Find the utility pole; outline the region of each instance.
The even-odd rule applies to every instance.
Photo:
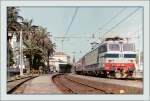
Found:
[[[20,35],[20,76],[23,76],[23,57],[22,44],[22,30],[21,28]]]
[[[74,69],[73,69],[75,73],[76,69],[75,62],[75,54],[76,52],[75,51],[71,53],[73,53],[73,65]]]
[[[140,64],[141,60],[141,56],[140,51],[141,45],[140,41],[141,43],[140,38],[140,27],[139,25],[138,35],[138,39],[139,43],[138,41],[139,45],[138,58],[138,68],[139,70],[141,65]]]
[[[62,41],[62,54],[63,52],[63,46],[64,40],[62,38],[61,43]]]
[[[75,53],[77,52],[73,51],[72,54],[73,52],[73,63],[75,63]]]

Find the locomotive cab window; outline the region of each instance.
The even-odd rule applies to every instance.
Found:
[[[120,47],[119,44],[109,44],[109,50],[112,51],[120,51]]]
[[[123,51],[134,51],[134,44],[123,44]]]

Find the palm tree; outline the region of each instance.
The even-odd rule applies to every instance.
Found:
[[[49,62],[51,55],[52,57],[55,51],[54,48],[55,50],[55,44],[50,43],[50,44],[47,49],[47,53],[48,61],[47,60],[48,67],[49,69]]]
[[[47,61],[47,68],[49,68],[49,60],[50,56],[52,56],[54,52],[54,48],[55,48],[53,44],[52,43],[52,42],[49,37],[49,34],[51,33],[47,32],[47,29],[45,28],[39,27],[39,32],[36,38],[36,39],[38,43],[37,45],[43,50],[43,57],[44,55],[43,59],[46,63]]]
[[[32,25],[33,20],[29,20],[25,19],[18,14],[19,10],[18,8],[14,7],[8,7],[7,10],[7,37],[8,43],[12,38],[13,34],[16,33],[17,41],[19,41],[20,31],[22,28],[23,34],[22,32],[24,46],[25,46],[23,50],[24,55],[28,58],[29,58],[30,69],[35,68],[33,69],[38,69],[38,66],[47,62],[49,68],[49,57],[52,56],[55,50],[55,44],[53,44],[49,37],[49,32],[47,32],[47,29],[40,26]],[[13,59],[12,49],[10,45],[8,44],[8,57],[10,61],[7,63],[13,63],[12,57]],[[21,23],[17,21],[20,20],[21,22]]]
[[[21,26],[19,22],[18,23],[18,19],[23,20],[23,17],[19,16],[18,11],[20,10],[15,7],[7,7],[7,41],[8,45],[7,43],[8,52],[7,50],[8,56],[7,58],[8,62],[7,62],[9,67],[11,65],[14,63],[13,58],[13,54],[12,47],[10,43],[14,33],[16,33],[17,36],[19,36],[18,30],[19,31],[21,27]]]
[[[18,9],[15,7],[8,7],[7,10],[7,30],[8,42],[12,37],[14,32],[15,33],[16,33],[18,37],[19,35],[18,30],[19,32],[21,28],[21,24],[17,21],[20,20],[22,21],[23,19],[23,17],[19,16],[18,11],[19,13],[19,9]]]
[[[9,46],[8,51],[9,54],[7,58],[8,62],[7,63],[8,67],[13,65],[14,63],[13,56],[13,52],[11,46],[10,48]]]
[[[32,40],[33,36],[34,38],[35,30],[38,29],[38,26],[32,25],[33,20],[32,19],[30,20],[25,19],[22,21],[23,27],[22,25],[23,33],[23,40]]]
[[[23,52],[26,57],[29,58],[29,65],[30,63],[29,71],[29,73],[31,69],[35,69],[38,67],[34,67],[35,65],[33,61],[36,59],[37,56],[38,60],[38,61],[42,59],[42,50],[38,47],[37,46],[35,43],[28,40],[24,42],[24,45],[27,47],[23,49]]]
[[[29,57],[30,68],[38,69],[37,65],[38,66],[40,65],[39,63],[43,64],[41,63],[44,62],[42,63],[47,62],[49,68],[49,57],[53,54],[54,50],[54,47],[52,43],[48,37],[49,33],[50,32],[45,31],[47,30],[39,26],[38,27],[33,29],[33,28],[29,30],[31,30],[30,37],[32,38],[26,38],[26,40],[24,40],[24,44],[26,47],[24,50],[24,54],[25,54],[28,59]]]

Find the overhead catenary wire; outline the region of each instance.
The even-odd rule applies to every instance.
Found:
[[[133,12],[128,15],[128,16],[123,19],[118,23],[106,32],[107,34],[109,30],[110,31],[114,28],[118,26],[120,24],[125,20],[134,14],[139,8],[138,8]],[[119,16],[121,12],[122,13],[126,8],[124,8],[122,9],[114,16],[103,25],[105,25],[109,24],[110,20],[116,19],[114,18],[118,16]],[[66,33],[67,35],[70,28],[71,24],[72,24],[78,9],[77,7],[73,16],[70,24],[69,25],[67,31],[66,29]],[[68,38],[82,38],[79,36],[72,36],[68,37],[70,36],[66,37],[65,38],[65,34],[63,37],[54,37],[57,38],[63,38],[61,39]],[[88,37],[86,38],[90,38],[92,37]]]
[[[107,21],[105,21],[107,22],[102,25],[100,25],[102,26],[97,29],[103,30],[103,27],[105,30],[104,26],[105,27],[115,19],[120,15],[126,10],[126,8],[122,8],[121,10],[116,13],[116,14]],[[100,38],[99,36],[98,38]]]
[[[64,35],[65,38],[66,33],[67,35],[69,31],[74,20],[78,11],[79,7],[78,6],[75,10],[74,14],[73,15],[70,23]]]
[[[73,22],[78,11],[79,7],[78,6],[75,10],[74,15],[73,13],[72,19],[67,29],[65,34],[64,33],[64,37],[60,37],[63,39],[62,40],[63,42],[65,37],[66,39],[65,35],[67,34],[68,34],[69,31]],[[124,8],[122,9],[110,19],[104,24],[102,25],[105,26],[109,24],[109,23],[123,12],[124,12],[126,8]],[[55,38],[61,38],[59,37],[57,37]],[[76,38],[76,37],[75,36],[75,38]]]
[[[130,17],[140,9],[141,8],[138,8],[135,10],[127,16],[120,21],[115,25],[108,30],[108,31],[104,33],[104,35],[110,32],[122,23]]]
[[[78,11],[79,7],[76,7],[76,8],[73,15],[70,23],[64,35],[64,36],[61,41],[62,43],[62,53],[63,51],[63,46],[65,35],[67,35],[69,31],[74,20]]]
[[[110,19],[99,28],[103,28],[103,26],[106,26],[116,18],[127,9],[125,8],[122,9]]]

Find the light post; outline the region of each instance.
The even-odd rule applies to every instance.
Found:
[[[138,71],[141,67],[141,52],[140,51],[141,45],[140,41],[141,43],[140,34],[140,27],[139,25],[138,32],[138,40],[139,46],[138,57],[139,65],[138,63],[139,67],[138,65]]]
[[[61,40],[62,44],[62,55],[63,53],[63,48],[64,40],[63,39]]]
[[[73,53],[73,61],[74,73],[76,71],[75,58],[76,51],[75,53],[75,51],[71,53]]]
[[[20,35],[20,76],[23,76],[23,57],[22,44],[22,30],[21,28]]]

